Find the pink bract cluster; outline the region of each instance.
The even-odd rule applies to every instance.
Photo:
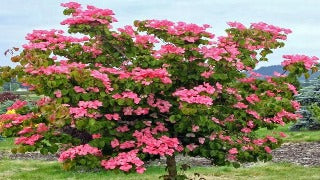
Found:
[[[54,65],[45,67],[41,67],[36,69],[34,67],[30,66],[25,69],[25,71],[33,75],[43,75],[62,74],[70,74],[71,71],[75,69],[83,69],[87,66],[85,64],[81,63],[77,63],[75,62],[69,63],[65,60],[61,60],[59,65]]]
[[[148,153],[150,154],[164,156],[164,155],[168,155],[172,156],[175,151],[179,152],[183,150],[183,148],[180,144],[178,139],[176,138],[171,138],[166,136],[162,136],[158,139],[154,138],[153,135],[158,133],[159,132],[167,131],[167,130],[162,123],[158,123],[158,124],[155,128],[151,129],[150,127],[143,129],[140,131],[136,131],[132,134],[137,140],[137,147],[143,147],[142,150],[144,153]]]
[[[102,9],[91,6],[88,5],[86,10],[82,10],[82,9],[81,5],[75,2],[71,2],[69,3],[62,3],[61,5],[64,7],[75,10],[72,13],[72,17],[68,18],[61,22],[62,25],[68,25],[87,24],[93,24],[97,23],[107,25],[109,28],[113,27],[109,23],[116,22],[117,22],[116,18],[113,17],[114,14],[112,10],[108,9]]]
[[[66,47],[66,43],[70,43],[77,42],[75,43],[83,42],[89,40],[89,38],[87,37],[78,38],[70,36],[64,36],[63,33],[65,33],[61,30],[57,30],[53,29],[48,31],[46,30],[34,30],[33,33],[29,34],[26,36],[26,40],[27,40],[31,41],[29,42],[31,43],[23,45],[23,48],[28,49],[38,49],[45,50],[50,49],[52,50],[56,48],[60,49],[64,49]]]
[[[109,160],[103,160],[101,161],[101,165],[106,169],[113,169],[118,168],[123,171],[127,172],[135,166],[136,171],[139,173],[143,173],[146,169],[143,167],[144,163],[141,159],[137,157],[138,150],[130,150],[132,151],[119,153],[116,157],[108,159]]]
[[[178,96],[180,100],[189,103],[201,104],[208,105],[208,106],[213,104],[213,100],[211,97],[204,95],[200,95],[201,92],[204,92],[210,95],[211,95],[216,91],[215,88],[208,83],[204,83],[204,85],[200,85],[191,89],[190,90],[186,89],[177,90],[177,91],[173,93],[173,96]]]
[[[157,98],[155,101],[154,94],[150,94],[147,100],[148,104],[152,107],[157,107],[161,113],[165,113],[169,112],[170,108],[171,106],[172,108],[172,104],[170,104],[170,102]]]
[[[20,136],[22,137],[20,137],[15,139],[15,144],[21,144],[30,145],[34,145],[36,142],[37,141],[43,137],[43,136],[39,134],[35,134],[29,137]]]
[[[205,30],[211,26],[206,24],[202,26],[199,26],[195,24],[188,24],[184,22],[181,22],[175,23],[171,21],[165,20],[148,20],[146,26],[147,27],[153,28],[155,29],[164,30],[168,32],[169,34],[174,35],[180,35],[184,34],[185,35],[190,33],[195,36],[200,34],[204,34],[210,37],[213,37],[213,34],[210,33]],[[194,42],[195,40],[199,40],[196,38],[194,39],[187,36],[186,40],[189,42]],[[190,39],[187,38],[189,37]]]
[[[27,105],[27,102],[25,101],[17,100],[13,105],[7,108],[7,110],[14,110],[12,109],[16,110],[21,108]]]
[[[283,66],[288,66],[292,64],[298,63],[302,63],[305,67],[308,71],[309,70],[318,63],[319,58],[314,56],[310,57],[305,55],[300,55],[296,54],[298,55],[284,55],[283,57],[285,60],[280,64]]]
[[[90,146],[89,144],[84,144],[86,145],[81,145],[74,147],[70,148],[67,150],[61,153],[58,160],[61,162],[68,160],[72,160],[71,161],[77,157],[82,156],[90,155],[97,156],[102,156],[102,154],[100,150],[98,148]]]
[[[139,98],[137,94],[131,91],[125,91],[127,92],[123,92],[120,94],[114,94],[112,97],[115,99],[123,99],[127,98],[132,99],[135,104],[139,104],[139,103],[141,99],[142,98]]]
[[[74,115],[75,118],[79,118],[87,116],[88,117],[93,117],[97,118],[102,116],[101,114],[96,112],[92,113],[88,113],[88,109],[98,109],[101,105],[102,107],[102,102],[101,102],[97,100],[93,101],[79,101],[78,106],[80,107],[70,107],[69,110],[70,114]]]

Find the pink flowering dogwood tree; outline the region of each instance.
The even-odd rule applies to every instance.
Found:
[[[17,112],[0,115],[1,126],[0,131],[13,133],[19,136],[14,142],[20,146],[13,151],[23,152],[40,150],[43,154],[60,152],[59,161],[63,163],[65,169],[83,166],[90,168],[102,167],[107,170],[119,169],[126,172],[142,173],[146,170],[145,161],[165,157],[168,171],[167,179],[178,179],[175,156],[179,154],[209,158],[215,166],[232,164],[237,167],[240,163],[271,159],[270,151],[280,146],[282,134],[257,138],[255,131],[265,127],[271,129],[297,119],[299,115],[294,113],[301,106],[292,98],[298,92],[293,83],[297,76],[304,74],[307,78],[309,69],[315,71],[318,58],[301,55],[285,55],[283,65],[288,75],[276,73],[274,77],[264,77],[252,71],[260,61],[267,61],[267,55],[284,46],[284,41],[291,30],[263,23],[252,23],[249,27],[237,22],[230,22],[225,36],[216,37],[208,31],[209,25],[200,25],[164,20],[153,20],[135,21],[133,26],[128,25],[114,30],[112,24],[117,21],[112,10],[88,6],[84,9],[78,2],[62,3],[65,15],[70,16],[60,23],[68,26],[68,32],[77,36],[68,35],[61,30],[35,30],[26,36],[28,43],[24,45],[22,53],[12,59],[20,64],[17,68],[0,72],[4,79],[11,75],[17,75],[20,81],[30,87],[30,91],[43,96],[37,103],[37,108],[31,109],[25,107],[26,103],[19,101],[8,109]]]

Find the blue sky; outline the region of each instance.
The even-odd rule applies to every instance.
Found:
[[[261,21],[278,26],[292,29],[293,33],[289,35],[288,39],[284,48],[276,50],[274,54],[270,56],[270,62],[261,64],[260,66],[280,64],[282,60],[281,56],[284,54],[302,54],[320,56],[320,1],[316,0],[255,0],[222,0],[138,0],[80,0],[76,2],[83,4],[90,4],[102,8],[107,8],[112,9],[116,14],[116,18],[120,21],[114,26],[119,27],[128,24],[132,24],[133,20],[154,19],[168,19],[174,21],[184,21],[199,24],[208,24],[212,25],[212,32],[217,35],[224,35],[224,29],[227,27],[226,22],[231,21],[238,21],[248,25],[252,22],[259,22]],[[66,27],[59,24],[65,18],[62,13],[63,9],[60,5],[61,2],[70,2],[65,0],[0,0],[0,65],[12,65],[8,57],[4,56],[3,52],[12,47],[19,47],[25,42],[24,38],[26,34],[30,32],[34,29],[65,29]]]

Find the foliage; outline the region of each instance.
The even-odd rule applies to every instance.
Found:
[[[11,100],[7,100],[9,101],[6,101],[0,104],[0,113],[3,114],[7,112],[7,108],[13,105],[14,103],[15,102]]]
[[[315,103],[313,104],[308,107],[309,109],[316,118],[316,119],[320,124],[320,109],[319,104]]]
[[[0,103],[2,103],[9,100],[13,101],[17,99],[19,99],[19,95],[16,95],[10,92],[4,92],[0,94]]]
[[[162,156],[173,157],[178,153],[206,157],[216,165],[233,165],[239,168],[239,163],[271,159],[270,150],[280,146],[282,141],[279,136],[256,137],[255,131],[262,127],[273,128],[277,125],[296,120],[298,116],[294,112],[299,108],[299,104],[291,98],[298,92],[291,83],[296,82],[298,75],[307,75],[310,68],[316,71],[315,65],[317,58],[299,55],[285,56],[284,68],[289,72],[288,76],[279,74],[275,77],[262,77],[252,71],[260,61],[268,61],[267,56],[274,49],[284,47],[283,39],[292,31],[263,23],[253,23],[248,28],[237,22],[228,23],[227,35],[214,39],[214,35],[208,31],[209,25],[200,26],[181,22],[176,23],[165,20],[156,20],[134,21],[134,27],[128,26],[114,30],[111,24],[116,21],[112,11],[89,6],[83,10],[80,4],[74,2],[62,4],[66,8],[63,14],[72,16],[60,23],[69,27],[68,33],[76,33],[85,35],[76,37],[64,35],[62,30],[35,30],[25,38],[30,42],[24,45],[21,54],[12,58],[13,62],[19,62],[20,66],[6,72],[2,71],[2,77],[16,76],[37,95],[45,95],[37,102],[38,108],[26,108],[24,102],[16,102],[9,110],[15,110],[14,114],[2,114],[0,120],[6,124],[2,127],[5,134],[15,128],[23,127],[14,143],[21,145],[15,150],[19,152],[40,150],[41,153],[54,153],[61,149],[60,159],[66,169],[81,165],[96,167],[97,163],[107,170],[119,169],[126,172],[135,171],[142,174],[145,170],[144,162]],[[178,176],[175,170],[169,172],[169,176],[172,180]],[[175,169],[175,163],[171,163],[173,167],[167,169]]]
[[[9,151],[14,148],[15,148],[14,142],[14,138],[13,137],[9,138],[6,138],[2,137],[3,139],[0,143],[0,151]]]

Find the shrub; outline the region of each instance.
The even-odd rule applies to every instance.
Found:
[[[116,30],[111,27],[116,20],[111,10],[88,6],[84,9],[76,2],[61,4],[66,8],[63,14],[72,16],[60,23],[69,27],[68,33],[84,34],[76,37],[64,35],[62,30],[35,30],[25,38],[30,42],[23,46],[23,52],[12,59],[21,65],[9,72],[16,76],[36,94],[46,96],[38,101],[38,108],[26,114],[17,113],[15,116],[1,115],[0,119],[12,124],[24,115],[21,137],[16,139],[16,144],[22,145],[17,149],[21,152],[39,150],[43,153],[55,153],[61,146],[62,150],[60,158],[66,169],[81,165],[96,167],[97,162],[107,170],[119,169],[123,171],[143,173],[145,169],[144,162],[148,160],[166,156],[169,175],[163,177],[173,179],[178,178],[176,168],[175,155],[179,153],[209,158],[216,165],[233,164],[236,168],[242,162],[271,159],[271,150],[280,146],[281,140],[278,135],[261,138],[256,137],[254,132],[261,127],[272,128],[297,119],[298,115],[294,114],[299,104],[291,99],[298,92],[291,83],[296,81],[297,75],[307,74],[309,69],[314,69],[317,58],[299,55],[285,56],[284,69],[290,72],[288,76],[279,74],[275,77],[262,77],[252,71],[260,61],[268,61],[267,56],[274,49],[285,46],[283,42],[291,31],[286,29],[263,23],[252,23],[249,28],[237,22],[228,23],[227,35],[214,39],[214,35],[208,31],[209,25],[200,26],[181,22],[176,23],[166,20],[155,20],[135,21],[133,26],[126,26]],[[18,111],[25,107],[19,104],[12,107]],[[8,132],[14,125],[3,130]]]
[[[8,100],[13,101],[15,101],[13,100],[19,99],[19,95],[16,95],[10,92],[2,92],[4,93],[0,93],[0,103],[2,103],[6,101],[10,101]]]

